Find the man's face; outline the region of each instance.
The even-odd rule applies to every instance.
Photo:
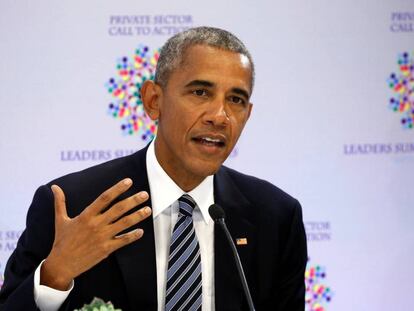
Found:
[[[170,74],[167,85],[163,88],[158,87],[156,103],[157,111],[152,116],[159,119],[159,123],[155,147],[157,159],[170,177],[184,190],[189,191],[200,183],[206,176],[214,174],[232,151],[249,117],[252,105],[249,101],[251,90],[251,66],[246,56],[236,53],[204,45],[196,45],[187,49],[181,65]]]

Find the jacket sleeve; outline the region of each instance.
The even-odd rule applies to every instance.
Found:
[[[54,236],[54,217],[53,194],[48,186],[42,186],[37,189],[27,215],[26,228],[23,232],[17,244],[16,248],[9,259],[5,269],[5,278],[3,286],[0,292],[0,310],[38,310],[34,298],[34,272],[42,260],[46,258],[52,248]]]
[[[278,297],[278,306],[277,310],[282,311],[303,311],[305,308],[305,287],[304,276],[307,260],[307,246],[306,237],[302,217],[302,210],[299,202],[296,201],[291,223],[289,236],[282,256],[281,263],[283,272],[277,295]]]

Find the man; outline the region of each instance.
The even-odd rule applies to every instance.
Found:
[[[305,238],[300,205],[296,200],[269,183],[222,166],[235,145],[251,113],[252,105],[249,100],[253,89],[254,69],[252,58],[241,41],[227,31],[201,26],[174,36],[162,47],[154,81],[147,81],[140,92],[148,116],[159,122],[157,136],[154,142],[134,155],[112,161],[60,178],[37,190],[27,216],[27,227],[7,265],[4,286],[0,294],[1,310],[73,310],[97,297],[112,301],[116,307],[128,310],[246,310],[247,305],[233,259],[223,233],[208,216],[208,208],[213,202],[221,205],[226,213],[226,221],[233,238],[238,240],[238,250],[257,310],[304,310],[304,271],[307,259]]]

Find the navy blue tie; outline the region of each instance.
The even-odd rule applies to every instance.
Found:
[[[179,213],[177,222],[174,227],[170,245],[170,250],[168,264],[166,294],[166,311],[176,311],[180,310],[186,311],[201,310],[202,300],[202,285],[201,262],[199,243],[194,228],[192,215],[196,204],[190,195],[185,194],[178,199],[179,205]]]

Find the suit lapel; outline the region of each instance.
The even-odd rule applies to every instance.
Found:
[[[131,310],[157,310],[156,262],[153,220],[151,216],[133,228],[141,228],[145,231],[143,237],[137,241],[126,246],[120,249],[116,252],[116,256],[125,284],[130,303]],[[146,166],[146,152],[146,148],[133,155],[133,165],[126,168],[129,171],[124,174],[131,177],[134,183],[127,196],[131,195],[136,192],[145,190],[150,194]],[[144,206],[151,206],[150,200],[141,206],[137,207],[134,211]]]
[[[252,286],[253,276],[251,273],[251,260],[256,244],[256,227],[253,225],[255,216],[254,208],[251,204],[240,191],[228,173],[228,169],[222,167],[215,176],[214,183],[214,189],[215,203],[220,205],[225,210],[226,216],[226,223],[235,243],[237,239],[246,239],[247,244],[243,245],[236,245],[246,276],[249,286]],[[224,234],[219,226],[215,225],[214,237],[215,257],[215,298],[216,310],[242,310],[246,304],[242,287],[237,271],[232,253]]]

